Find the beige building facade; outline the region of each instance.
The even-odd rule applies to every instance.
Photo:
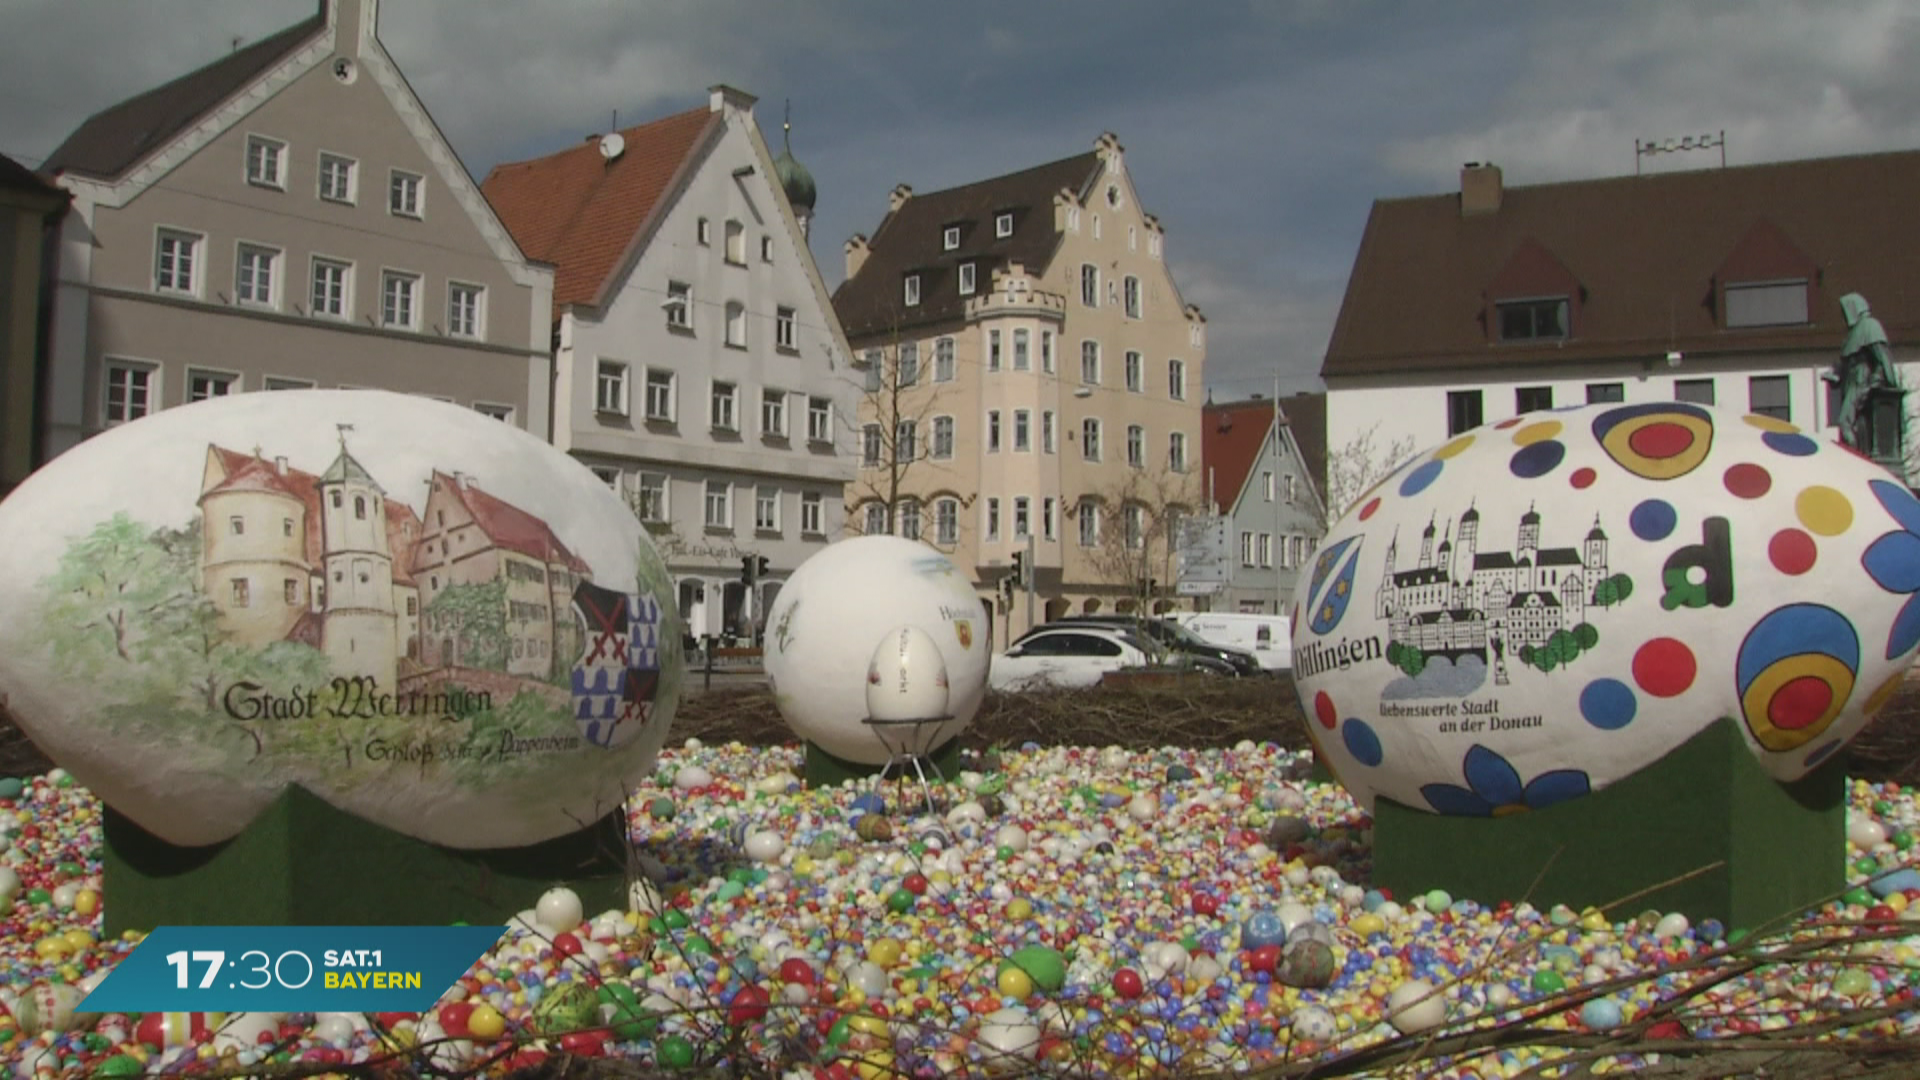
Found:
[[[42,167],[74,200],[61,235],[46,448],[50,457],[101,430],[163,408],[211,397],[263,389],[378,388],[453,400],[548,436],[550,271],[521,254],[377,38],[378,0],[323,0],[313,18],[89,118]]]
[[[896,187],[886,216],[870,240],[858,235],[847,243],[847,277],[834,301],[865,380],[859,415],[862,469],[847,495],[849,530],[918,537],[971,572],[1001,634],[1017,635],[1038,622],[1066,614],[1168,609],[1178,603],[1166,538],[1179,514],[1203,512],[1200,435],[1206,336],[1201,312],[1184,301],[1166,261],[1161,223],[1142,209],[1117,139],[1108,133],[1089,154],[926,196]],[[1023,586],[1009,599],[1002,586],[1031,552],[1032,604]]]

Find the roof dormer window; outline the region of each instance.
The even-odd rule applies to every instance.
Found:
[[[976,270],[974,262],[960,264],[958,271],[958,290],[961,295],[972,295],[976,290]]]
[[[961,230],[959,225],[950,225],[943,228],[942,245],[942,251],[953,251],[958,249],[960,245]]]
[[[1013,233],[1014,217],[1013,212],[1002,212],[995,217],[995,237],[1002,239],[1011,237]]]
[[[1564,297],[1551,297],[1500,302],[1496,306],[1500,341],[1514,341],[1564,340],[1568,335],[1568,300]]]
[[[921,300],[920,279],[919,274],[909,274],[904,277],[903,292],[903,301],[906,306],[917,306]]]
[[[1808,323],[1808,282],[1804,279],[1728,284],[1725,289],[1725,324],[1728,329],[1799,325]]]

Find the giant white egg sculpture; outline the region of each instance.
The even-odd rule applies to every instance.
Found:
[[[961,733],[977,711],[985,695],[988,660],[986,612],[969,579],[945,555],[921,543],[890,536],[861,536],[833,543],[802,563],[783,587],[769,612],[764,664],[779,710],[798,736],[837,757],[856,764],[883,765],[892,757],[887,744],[869,725],[868,678],[883,639],[905,627],[915,627],[936,645],[946,673],[948,720],[921,733],[923,749],[934,749]],[[930,684],[910,678],[910,687]]]
[[[587,469],[539,439],[471,410],[418,397],[373,391],[291,391],[232,396],[166,410],[88,439],[30,477],[0,505],[0,691],[27,734],[108,804],[169,843],[200,846],[231,838],[287,787],[299,784],[352,815],[435,844],[476,848],[524,845],[572,832],[617,808],[632,785],[648,775],[668,731],[684,672],[668,571],[632,511]]]
[[[1421,811],[1488,816],[1577,798],[1648,767],[1722,716],[1734,719],[1761,766],[1782,782],[1802,777],[1845,745],[1899,691],[1920,639],[1920,504],[1885,468],[1780,420],[1676,402],[1587,406],[1525,415],[1467,432],[1414,457],[1365,495],[1331,528],[1303,576],[1293,620],[1294,677],[1320,755],[1364,807],[1381,796]]]

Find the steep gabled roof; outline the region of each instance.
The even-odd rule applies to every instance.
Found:
[[[320,476],[289,467],[282,470],[277,460],[270,461],[261,456],[213,446],[211,450],[223,476],[201,495],[241,491],[254,491],[285,495],[300,501],[306,508],[306,527],[303,539],[305,559],[316,565],[322,557],[324,546]],[[412,548],[421,532],[419,519],[412,509],[398,500],[387,498],[383,502],[395,584],[413,585],[409,570],[413,561]]]
[[[1912,255],[1920,246],[1920,218],[1905,209],[1920,181],[1920,151],[1903,151],[1760,165],[1505,188],[1494,210],[1463,215],[1460,193],[1377,201],[1372,208],[1323,365],[1322,376],[1383,375],[1617,358],[1659,357],[1674,348],[1689,355],[1797,349],[1834,352],[1845,334],[1838,298],[1852,291],[1865,296],[1895,342],[1920,340],[1920,279]],[[1730,329],[1723,326],[1716,273],[1733,273],[1747,256],[1729,261],[1763,222],[1769,247],[1802,251],[1814,268],[1806,326]],[[1564,341],[1500,342],[1491,315],[1490,285],[1529,244],[1536,244],[1578,280],[1572,331]]]
[[[1282,400],[1283,422],[1292,434],[1293,440],[1319,497],[1324,500],[1326,496],[1328,448],[1327,441],[1326,393],[1300,393]]]
[[[974,261],[977,291],[990,290],[993,271],[1017,261],[1036,274],[1044,273],[1059,243],[1053,216],[1053,196],[1063,189],[1083,193],[1102,165],[1098,151],[1090,152],[987,180],[911,197],[883,219],[869,242],[870,251],[862,267],[835,292],[833,304],[849,338],[890,331],[895,327],[959,318],[967,301],[957,290],[958,265]],[[921,303],[911,308],[903,306],[903,278],[919,272]],[[1014,213],[1012,237],[995,238],[994,218],[1007,210]],[[943,251],[943,229],[954,224],[962,227],[959,249]]]
[[[612,161],[603,156],[597,138],[546,157],[496,166],[482,183],[482,191],[527,257],[557,266],[552,305],[556,314],[570,305],[594,305],[637,233],[649,221],[709,128],[722,122],[720,113],[702,107],[620,131],[625,150]]]
[[[51,175],[64,172],[115,180],[305,43],[326,28],[324,1],[319,13],[291,27],[156,88],[95,113],[79,126],[42,165],[42,171]]]
[[[1273,400],[1257,399],[1204,406],[1202,424],[1202,458],[1209,477],[1216,513],[1226,514],[1232,511],[1274,427],[1275,407]]]
[[[431,481],[435,487],[443,486],[462,503],[475,522],[494,545],[510,550],[549,565],[560,564],[580,574],[590,573],[590,567],[562,543],[543,520],[482,490],[467,477],[456,478],[436,470]]]

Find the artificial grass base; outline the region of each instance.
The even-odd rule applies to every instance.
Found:
[[[1615,921],[1649,908],[1723,921],[1729,928],[1753,928],[1826,899],[1845,887],[1845,755],[1836,755],[1797,783],[1781,784],[1761,769],[1732,720],[1722,718],[1648,768],[1592,794],[1535,811],[1494,818],[1448,817],[1376,799],[1373,838],[1373,882],[1407,898],[1437,888],[1486,904],[1527,899],[1538,908],[1561,903],[1577,909],[1613,903],[1643,890],[1651,890],[1610,915]]]
[[[554,886],[565,885],[579,893],[588,912],[623,908],[627,901],[627,839],[623,813],[618,811],[575,833],[525,847],[477,850],[443,848],[370,823],[338,809],[303,788],[290,788],[233,840],[205,847],[183,847],[161,840],[109,807],[105,811],[105,932],[110,935],[168,925],[435,925],[462,921],[478,925],[504,923]]]

